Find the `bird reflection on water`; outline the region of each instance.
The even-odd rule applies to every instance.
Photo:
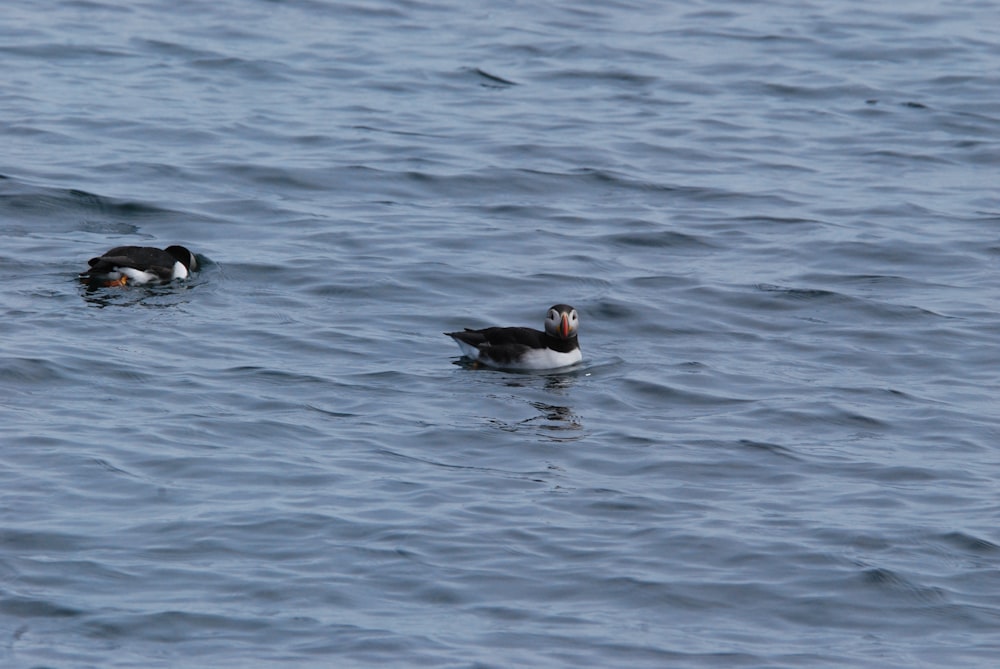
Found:
[[[523,432],[527,429],[534,429],[537,436],[551,442],[570,442],[582,439],[585,435],[584,425],[581,417],[572,406],[543,401],[525,399],[519,394],[510,398],[521,400],[537,414],[514,422],[496,417],[487,418],[487,422],[492,426],[507,432]],[[552,374],[545,376],[544,390],[554,395],[562,395],[576,383],[577,374]],[[523,389],[535,385],[528,379],[537,379],[537,375],[531,375],[524,379],[509,379],[505,385],[509,387]]]

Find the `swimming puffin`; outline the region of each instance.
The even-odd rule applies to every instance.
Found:
[[[577,338],[578,322],[578,313],[573,307],[565,304],[556,304],[549,309],[546,316],[544,332],[525,327],[491,327],[477,330],[467,328],[463,331],[444,333],[454,339],[465,356],[480,364],[499,369],[528,370],[541,370],[565,367],[578,363],[583,359]]]
[[[162,283],[185,278],[198,269],[198,264],[193,252],[182,246],[174,245],[162,250],[154,247],[124,246],[113,248],[102,255],[89,260],[90,269],[80,275],[81,280],[96,286],[113,287],[131,284]]]

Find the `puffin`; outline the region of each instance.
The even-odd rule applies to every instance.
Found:
[[[544,322],[545,332],[525,327],[492,327],[444,333],[454,339],[463,353],[477,365],[482,365],[497,369],[520,370],[545,370],[571,366],[583,360],[577,336],[579,318],[576,309],[566,304],[557,304],[549,308]]]
[[[174,245],[163,249],[135,246],[122,246],[113,248],[100,256],[89,260],[89,269],[80,274],[80,279],[94,286],[103,287],[125,286],[129,284],[166,283],[172,280],[188,278],[198,267],[198,263],[193,252],[182,246]]]

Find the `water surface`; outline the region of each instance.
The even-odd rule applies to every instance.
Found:
[[[0,236],[0,338],[0,659],[9,667],[803,667],[984,667],[1000,654],[1000,504],[998,200],[1000,25],[988,3],[918,2],[902,7],[864,3],[508,3],[148,2],[136,5],[7,2],[0,25]],[[560,301],[579,309],[585,364],[565,374],[468,370],[445,331],[490,325],[541,325],[547,306]],[[192,281],[159,287],[88,292],[75,278],[90,257],[119,244],[192,247],[206,266]]]

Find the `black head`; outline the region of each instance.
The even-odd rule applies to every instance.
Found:
[[[198,270],[198,264],[195,255],[185,247],[178,245],[173,245],[166,248],[165,251],[185,266],[188,270],[193,272]]]

